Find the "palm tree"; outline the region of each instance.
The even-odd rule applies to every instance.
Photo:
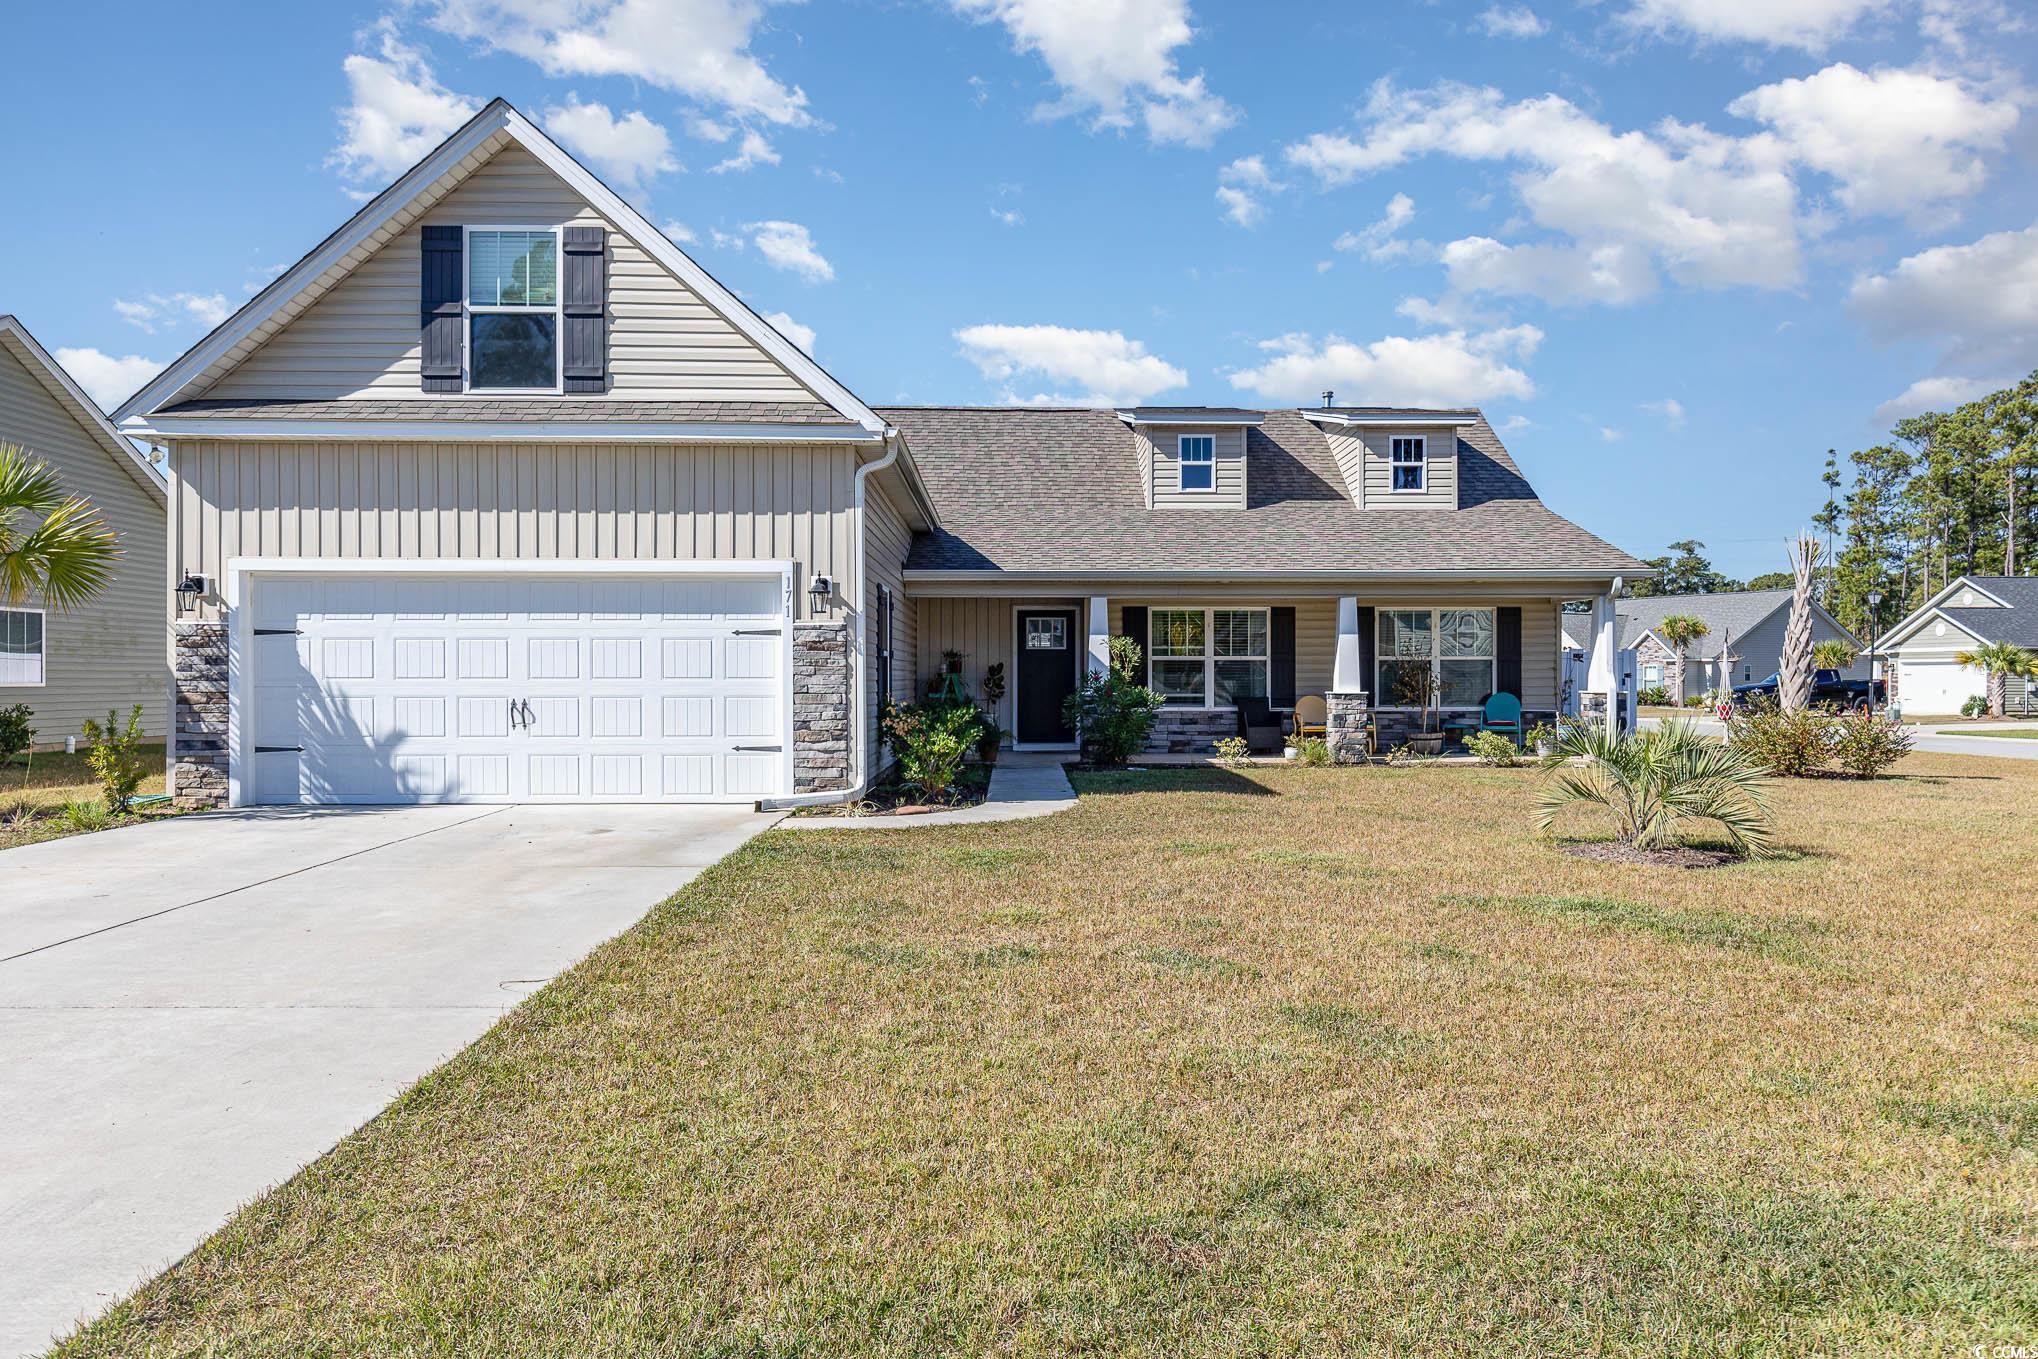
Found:
[[[1813,664],[1816,669],[1842,671],[1847,669],[1856,661],[1857,653],[1845,640],[1838,638],[1829,638],[1816,643],[1813,648]]]
[[[2012,676],[2030,677],[2038,675],[2038,656],[2023,647],[2010,643],[1986,643],[1972,650],[1959,652],[1955,658],[1958,664],[1981,669],[1987,677],[1987,701],[1990,715],[1996,719],[2004,716],[2007,698],[2007,679]]]
[[[1687,651],[1690,643],[1709,634],[1709,627],[1703,620],[1688,615],[1672,614],[1662,619],[1654,631],[1676,652],[1679,660],[1677,694],[1678,705],[1682,706],[1686,697],[1688,664]]]
[[[1594,803],[1614,812],[1618,841],[1642,850],[1675,845],[1682,822],[1707,818],[1720,824],[1736,851],[1760,857],[1771,851],[1771,822],[1766,795],[1770,772],[1727,743],[1700,735],[1691,724],[1674,720],[1634,735],[1614,734],[1598,723],[1571,723],[1545,762],[1547,778],[1539,803],[1539,829],[1547,834],[1560,810],[1575,803]]]
[[[115,534],[107,528],[90,502],[66,495],[53,469],[17,445],[0,442],[0,602],[19,605],[36,596],[57,610],[69,610],[88,602],[109,585],[119,552]]]

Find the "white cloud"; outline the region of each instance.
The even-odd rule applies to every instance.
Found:
[[[575,95],[569,95],[569,103],[545,110],[546,128],[571,150],[590,162],[598,174],[625,192],[640,193],[649,179],[682,168],[671,152],[671,139],[665,128],[638,111],[615,117],[606,105],[597,102],[581,103]]]
[[[661,231],[673,242],[684,245],[694,243],[697,239],[696,233],[684,223],[676,219],[671,219],[662,224]]]
[[[1636,28],[1706,41],[1742,41],[1818,52],[1850,31],[1861,20],[1886,10],[1890,0],[1637,0],[1621,15],[1622,21]]]
[[[780,164],[781,158],[767,138],[754,130],[744,130],[737,153],[711,167],[713,174],[747,170],[759,164]]]
[[[1025,220],[1023,213],[1016,209],[1001,208],[994,205],[989,208],[990,215],[1005,226],[1015,226],[1022,225]]]
[[[168,365],[139,355],[113,357],[93,347],[79,348],[59,348],[53,353],[56,360],[103,409],[111,411]]]
[[[809,356],[813,356],[816,333],[812,327],[802,324],[783,311],[764,314],[763,319]]]
[[[1418,337],[1390,336],[1362,345],[1333,334],[1318,341],[1306,334],[1292,334],[1260,343],[1273,356],[1261,365],[1230,373],[1232,385],[1281,403],[1307,401],[1326,389],[1344,390],[1354,402],[1424,406],[1445,406],[1504,398],[1525,399],[1534,395],[1534,383],[1517,364],[1531,356],[1544,337],[1536,327],[1524,325],[1479,332],[1456,330]]]
[[[1908,214],[1923,205],[1976,192],[1986,176],[1981,153],[2001,149],[2020,116],[2013,100],[1984,98],[1956,79],[1916,70],[1883,69],[1865,73],[1842,61],[1804,78],[1783,80],[1748,92],[1728,106],[1731,113],[1770,125],[1797,161],[1839,181],[1838,198],[1854,213]]]
[[[1404,193],[1396,193],[1388,202],[1381,218],[1360,231],[1342,233],[1333,243],[1333,249],[1342,252],[1363,252],[1371,261],[1380,262],[1408,255],[1411,248],[1409,242],[1397,238],[1397,233],[1416,215],[1413,200]]]
[[[112,306],[123,319],[147,333],[154,333],[158,324],[168,324],[188,317],[211,329],[230,316],[235,308],[222,293],[200,294],[177,292],[172,294],[149,293],[136,300],[116,299]]]
[[[1680,427],[1685,424],[1687,413],[1681,402],[1673,398],[1666,398],[1659,401],[1643,403],[1640,409],[1660,416],[1673,427]]]
[[[470,118],[480,108],[479,102],[447,90],[437,79],[421,51],[404,43],[393,21],[385,18],[371,30],[377,55],[354,53],[342,62],[352,102],[341,113],[341,140],[326,161],[349,179],[363,184],[392,178],[414,164]]]
[[[1242,227],[1253,227],[1265,218],[1266,209],[1262,196],[1280,193],[1287,187],[1273,178],[1261,156],[1256,154],[1235,159],[1220,170],[1216,196],[1231,221]]]
[[[2016,377],[1980,378],[1941,376],[1922,379],[1911,384],[1904,392],[1880,405],[1876,412],[1877,420],[1888,423],[1929,411],[1947,411],[2016,383]]]
[[[526,58],[553,76],[621,76],[637,79],[726,111],[740,119],[758,119],[782,126],[804,126],[813,122],[804,92],[776,80],[749,48],[766,6],[765,0],[422,0],[434,25],[455,36]]]
[[[779,219],[747,224],[746,228],[760,253],[774,267],[797,274],[809,282],[821,282],[834,279],[834,268],[815,246],[808,228],[798,223]]]
[[[1151,141],[1203,147],[1238,120],[1238,111],[1207,87],[1201,74],[1182,76],[1174,54],[1194,38],[1186,0],[950,0],[956,12],[980,22],[994,20],[1004,26],[1018,50],[1040,56],[1062,92],[1059,99],[1036,107],[1036,116],[1050,118],[1089,112],[1096,128],[1124,129],[1142,123]]]
[[[1476,23],[1488,36],[1524,39],[1539,36],[1547,31],[1549,25],[1525,4],[1495,5],[1477,15]]]
[[[1592,245],[1508,245],[1488,237],[1469,237],[1446,244],[1440,253],[1453,289],[1461,293],[1531,296],[1558,303],[1629,303],[1654,294],[1658,282],[1647,251],[1632,243],[1614,242]]]
[[[2038,360],[2038,224],[2028,229],[1990,234],[1968,244],[1935,247],[1903,259],[1890,272],[1858,278],[1849,291],[1848,306],[1878,341],[1938,339],[1947,343],[1949,357],[1964,365],[2022,372]]]
[[[1602,442],[1613,443],[1622,441],[1625,437],[1624,431],[1611,427],[1603,426],[1598,430]]]
[[[1515,248],[1475,236],[1459,244],[1457,256],[1467,287],[1484,277],[1504,291],[1531,292],[1565,301],[1593,295],[1625,300],[1653,289],[1657,269],[1688,285],[1784,287],[1797,282],[1802,268],[1795,186],[1782,148],[1773,137],[1731,138],[1667,118],[1650,131],[1616,132],[1556,94],[1508,104],[1498,90],[1445,83],[1426,91],[1402,91],[1384,80],[1373,86],[1362,136],[1320,132],[1285,149],[1287,160],[1333,186],[1430,154],[1519,165],[1513,181],[1533,222],[1564,237],[1575,258],[1540,252],[1503,261]]]
[[[733,233],[725,232],[718,228],[710,228],[712,241],[717,247],[736,250],[740,250],[746,247],[748,243],[748,239],[739,233]]]
[[[1495,428],[1497,433],[1504,434],[1511,434],[1533,427],[1534,422],[1527,417],[1518,413],[1509,417]]]
[[[719,143],[728,141],[737,131],[731,124],[697,114],[689,117],[686,121],[686,129],[688,134],[698,139]]]
[[[1188,383],[1187,372],[1146,351],[1144,344],[1115,330],[1084,330],[1051,325],[1008,325],[988,324],[967,327],[954,333],[965,355],[985,377],[1008,385],[1016,379],[1038,377],[1055,384],[1089,389],[1086,395],[1068,398],[1042,393],[1023,399],[1034,404],[1114,405],[1137,402]]]

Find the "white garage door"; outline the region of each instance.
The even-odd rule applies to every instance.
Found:
[[[242,747],[253,770],[246,798],[259,803],[344,803],[741,800],[784,792],[783,586],[779,577],[279,575],[255,578],[251,587],[251,732]]]
[[[1986,694],[1986,678],[1978,671],[1947,661],[1924,662],[1905,660],[1900,663],[1897,699],[1905,713],[1924,715],[1948,715],[1957,713],[1970,697]]]

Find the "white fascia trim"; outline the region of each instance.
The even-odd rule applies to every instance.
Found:
[[[754,442],[799,442],[881,444],[885,436],[856,425],[766,424],[668,424],[621,421],[367,421],[233,419],[214,417],[136,417],[128,419],[123,426],[133,437],[239,440],[329,440],[375,442],[590,442],[613,443],[654,442],[715,443]]]
[[[1469,427],[1478,423],[1478,416],[1443,414],[1413,416],[1374,416],[1360,417],[1329,411],[1298,408],[1298,413],[1313,422],[1334,424],[1343,427]]]
[[[1980,643],[1988,643],[1990,639],[1978,632],[1969,624],[1953,619],[1937,607],[1926,605],[1883,636],[1877,642],[1877,652],[1884,652],[1903,645],[1912,640],[1925,623],[1937,620]]]
[[[1264,417],[1194,418],[1156,418],[1142,417],[1131,411],[1122,410],[1115,413],[1118,418],[1129,425],[1186,428],[1226,428],[1237,427],[1246,428],[1259,427],[1264,424]]]
[[[130,473],[141,472],[138,479],[157,499],[167,503],[166,479],[112,423],[98,405],[78,386],[73,378],[14,316],[0,313],[0,336],[10,337],[18,347],[51,379],[57,383],[72,409],[72,416],[97,437],[107,451],[122,456],[130,467]]]
[[[1899,620],[1880,640],[1879,645],[1888,645],[1904,638],[1905,634],[1935,617],[1957,627],[1963,626],[1939,612],[1956,592],[1963,588],[1970,588],[1992,600],[1999,607],[2010,608],[2009,603],[1980,585],[1970,576],[1964,575],[1954,579],[1925,601],[1912,613]]]

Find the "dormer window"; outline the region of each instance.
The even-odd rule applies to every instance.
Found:
[[[552,228],[471,227],[466,232],[468,355],[467,388],[471,391],[560,391],[558,230]]]
[[[1391,441],[1391,489],[1396,492],[1421,491],[1425,488],[1426,436],[1394,436]]]
[[[1182,435],[1179,440],[1180,486],[1183,491],[1210,491],[1214,489],[1215,451],[1215,437],[1210,435]]]

